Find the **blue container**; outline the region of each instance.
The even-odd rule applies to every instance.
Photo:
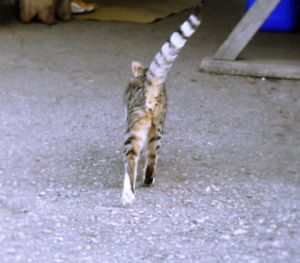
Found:
[[[260,29],[262,31],[272,31],[289,32],[294,31],[297,29],[299,21],[299,14],[300,0],[281,0],[279,4],[278,5],[265,22]],[[254,4],[256,0],[247,0],[246,7],[248,9]]]

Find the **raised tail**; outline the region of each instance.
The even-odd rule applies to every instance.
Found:
[[[181,49],[183,48],[186,42],[197,29],[201,23],[200,12],[201,14],[202,5],[198,5],[194,11],[184,23],[180,26],[179,30],[173,33],[166,43],[165,42],[160,51],[155,55],[154,59],[151,63],[149,69],[147,73],[147,80],[155,85],[160,85],[164,83],[168,73]]]

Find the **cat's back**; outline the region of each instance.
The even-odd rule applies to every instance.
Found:
[[[151,83],[147,82],[147,76],[146,78],[147,69],[145,69],[142,74],[134,78],[129,84],[125,92],[124,99],[125,105],[127,109],[127,117],[130,122],[134,120],[136,121],[141,118],[149,120],[152,124],[157,125],[160,123],[163,123],[166,115],[167,107],[167,98],[166,93],[165,84],[157,86]],[[151,106],[150,108],[146,101],[151,101]]]
[[[127,110],[132,110],[135,108],[139,108],[144,106],[145,104],[145,87],[143,78],[135,78],[129,83],[125,91],[124,96],[124,100],[125,106],[129,109]]]

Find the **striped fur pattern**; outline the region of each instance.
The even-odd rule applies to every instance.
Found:
[[[127,131],[124,145],[125,163],[125,172],[122,199],[123,205],[131,204],[135,198],[135,186],[137,174],[137,166],[141,153],[144,152],[146,159],[144,171],[144,184],[149,187],[154,181],[158,152],[160,148],[167,108],[167,100],[165,86],[165,81],[168,73],[179,52],[183,47],[190,36],[194,33],[201,22],[199,15],[201,10],[198,6],[193,13],[189,17],[180,27],[178,31],[174,32],[166,43],[162,46],[161,50],[157,53],[149,68],[145,68],[142,64],[136,61],[132,61],[132,72],[134,77],[127,87],[124,97],[124,101],[126,106],[127,122]]]

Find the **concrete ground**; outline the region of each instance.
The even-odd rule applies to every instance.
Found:
[[[158,166],[156,184],[150,188],[143,188],[139,179],[134,206],[124,208],[120,204],[123,174],[122,147],[125,124],[122,101],[123,92],[130,77],[130,61],[135,59],[147,64],[163,42],[186,16],[188,11],[149,25],[112,22],[73,21],[49,27],[38,23],[23,25],[16,22],[0,27],[0,135],[0,262],[227,262],[300,262],[300,81],[247,78],[205,74],[198,72],[199,61],[203,56],[212,55],[242,14],[242,4],[237,4],[231,9],[226,6],[227,1],[208,2],[203,25],[181,53],[168,78],[169,113]],[[299,35],[260,33],[241,56],[250,57],[276,57],[281,55],[294,59],[300,57]]]

